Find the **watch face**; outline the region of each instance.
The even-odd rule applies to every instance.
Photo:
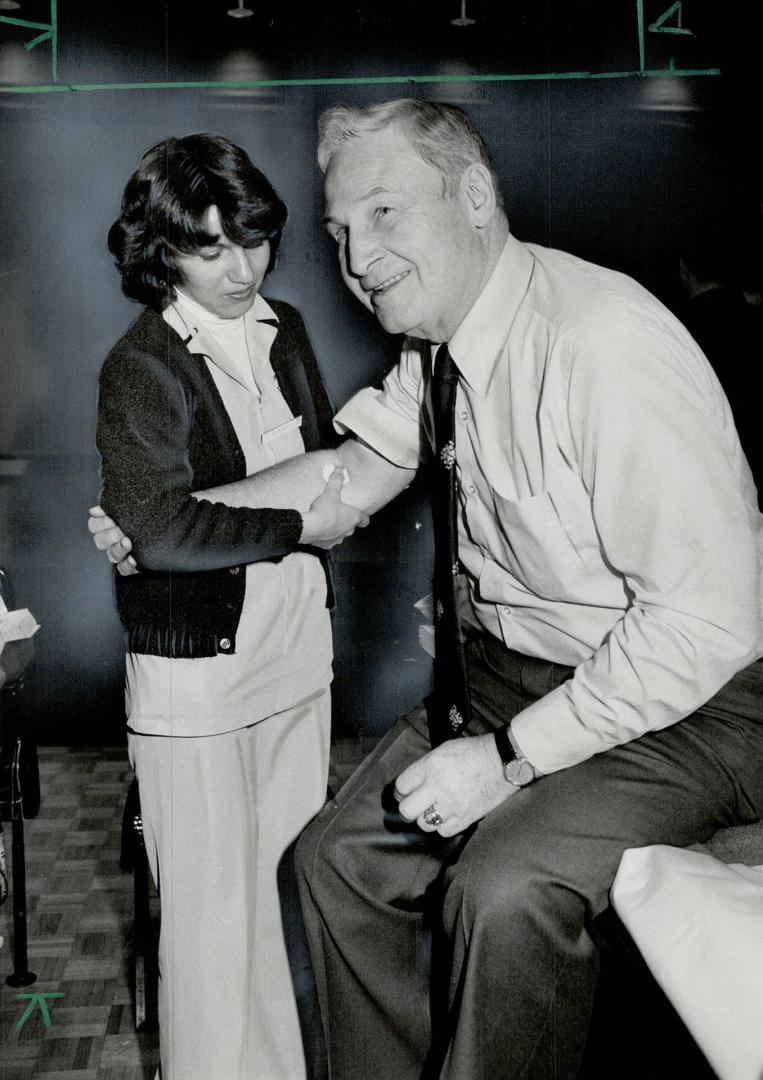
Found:
[[[529,784],[534,780],[536,775],[533,767],[529,762],[522,758],[516,758],[504,765],[504,773],[506,780],[516,786],[525,786]]]

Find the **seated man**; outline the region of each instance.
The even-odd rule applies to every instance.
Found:
[[[434,452],[437,650],[435,695],[397,723],[300,839],[297,857],[333,1080],[546,1080],[572,1080],[579,1072],[598,969],[589,924],[604,907],[623,849],[656,843],[687,845],[727,825],[756,820],[763,809],[763,674],[760,611],[760,520],[755,490],[722,389],[692,338],[659,302],[631,279],[562,253],[521,243],[511,235],[484,139],[460,109],[417,101],[396,101],[356,110],[338,106],[322,116],[318,157],[325,176],[326,219],[347,285],[388,332],[407,334],[400,361],[380,390],[362,390],[334,421],[363,439],[340,447],[360,506],[365,478],[372,477],[379,503],[419,467],[426,446]]]

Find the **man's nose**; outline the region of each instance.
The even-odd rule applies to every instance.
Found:
[[[251,264],[249,260],[247,251],[243,247],[237,246],[231,250],[231,264],[228,271],[228,275],[231,280],[238,284],[250,284],[254,279],[254,272]]]
[[[364,277],[382,254],[380,247],[374,236],[362,230],[348,233],[345,246],[345,256],[347,268],[351,275],[358,278]]]

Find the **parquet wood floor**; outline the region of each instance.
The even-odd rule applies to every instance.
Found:
[[[135,1032],[132,975],[133,878],[119,869],[122,812],[131,777],[125,747],[71,748],[57,746],[39,748],[42,801],[38,818],[25,822],[29,969],[38,975],[34,985],[12,989],[4,981],[14,967],[11,946],[12,898],[0,910],[0,934],[5,939],[0,951],[0,1080],[153,1080],[158,1062],[155,1002],[149,996],[147,1025],[142,1032]],[[364,749],[356,739],[341,739],[332,745],[330,787],[336,791],[361,758]],[[51,1025],[46,1029],[39,1006],[19,1030],[18,1025],[29,1001],[17,995],[36,991],[64,993],[62,998],[48,999]],[[4,822],[6,848],[10,871],[12,826]],[[152,919],[158,930],[159,903],[152,890]]]
[[[89,748],[43,747],[39,749],[42,804],[38,818],[25,822],[28,911],[29,969],[38,975],[32,986],[11,988],[4,981],[13,968],[11,945],[11,899],[0,910],[0,933],[5,940],[0,952],[0,1079],[8,1080],[153,1080],[158,1062],[158,1035],[154,1024],[141,1032],[135,1032],[131,985],[132,941],[132,876],[119,870],[122,810],[131,775],[124,747]],[[64,993],[62,998],[48,999],[51,1026],[46,1028],[38,1006],[19,1030],[18,1025],[29,1001],[17,995],[36,991]],[[11,825],[4,824],[8,862],[11,856]]]

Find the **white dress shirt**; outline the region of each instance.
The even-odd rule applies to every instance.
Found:
[[[527,757],[544,773],[564,768],[693,713],[739,670],[761,655],[761,522],[752,481],[721,386],[695,342],[668,310],[632,279],[559,252],[509,239],[493,274],[448,345],[460,371],[456,408],[456,449],[460,499],[459,554],[469,578],[473,620],[518,652],[576,667],[573,679],[516,716],[511,733]],[[432,418],[421,370],[433,361],[434,345],[410,338],[382,390],[364,389],[336,417],[338,430],[351,430],[395,464],[414,469],[432,436]]]
[[[236,638],[236,653],[189,659],[137,654],[128,655],[126,701],[129,727],[138,733],[183,736],[202,736],[232,731],[288,709],[331,683],[332,644],[324,570],[316,555],[297,551],[279,560],[255,562],[246,566],[246,590]],[[280,391],[268,356],[277,331],[267,320],[278,322],[276,313],[259,294],[247,315],[233,320],[216,317],[179,290],[177,302],[166,309],[163,317],[185,340],[191,333],[190,351],[203,354],[245,456],[247,475],[305,452],[300,431]]]

